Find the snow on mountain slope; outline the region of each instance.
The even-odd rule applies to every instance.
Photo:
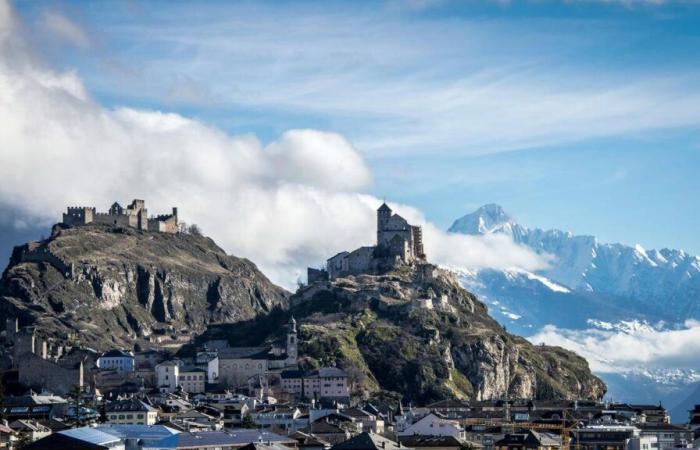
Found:
[[[455,221],[448,231],[466,234],[483,234],[496,233],[510,235],[514,241],[539,253],[547,253],[554,256],[551,267],[535,274],[543,277],[556,284],[577,292],[592,292],[618,297],[632,299],[639,303],[637,309],[661,315],[664,320],[681,321],[690,318],[700,318],[700,258],[680,250],[665,249],[657,250],[646,250],[639,246],[599,243],[594,236],[579,236],[559,230],[531,229],[519,224],[497,205],[489,204]]]
[[[691,319],[700,319],[700,259],[681,250],[646,250],[639,246],[599,243],[594,236],[579,236],[559,230],[545,230],[521,226],[498,205],[489,204],[455,221],[448,231],[473,235],[500,234],[509,236],[517,243],[535,251],[552,256],[549,268],[534,273],[518,269],[498,270],[459,270],[459,277],[464,287],[481,297],[490,308],[492,316],[513,332],[552,344],[564,346],[585,356],[609,386],[609,397],[622,401],[664,402],[667,406],[673,406],[688,396],[700,381],[700,361],[688,362],[687,352],[700,351],[691,344],[700,334],[700,324]],[[620,359],[620,344],[634,349],[632,359]],[[645,356],[645,349],[653,349],[650,356]],[[687,347],[668,350],[672,346]]]

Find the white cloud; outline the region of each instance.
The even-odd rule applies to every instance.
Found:
[[[60,73],[43,67],[29,55],[18,31],[0,36],[0,204],[16,213],[15,223],[43,222],[46,226],[58,219],[65,206],[89,205],[104,209],[115,199],[123,202],[135,197],[146,198],[151,214],[177,206],[185,222],[196,222],[228,252],[252,259],[275,281],[289,287],[307,265],[316,265],[337,251],[371,243],[375,237],[375,210],[381,201],[360,191],[367,188],[372,178],[363,158],[344,137],[334,133],[311,130],[289,130],[267,146],[252,135],[232,136],[198,121],[171,113],[127,108],[106,109],[91,98],[76,72]],[[424,225],[427,249],[434,261],[455,266],[524,266],[532,269],[542,264],[539,258],[506,240],[447,235],[428,223],[416,209],[398,205],[398,209]],[[0,23],[14,24],[10,7],[0,1]]]
[[[149,22],[122,22],[106,26],[105,32],[122,42],[121,58],[138,60],[145,76],[128,85],[128,90],[157,101],[166,95],[159,81],[184,76],[207,82],[221,103],[254,110],[291,111],[331,119],[366,155],[398,158],[408,154],[477,154],[560,144],[602,137],[636,134],[653,130],[700,125],[698,74],[696,68],[673,69],[672,65],[660,65],[652,71],[633,70],[610,61],[595,63],[600,56],[625,52],[646,34],[633,35],[624,27],[616,27],[605,21],[565,18],[532,18],[527,21],[412,16],[410,21],[402,13],[373,14],[362,8],[340,12],[300,6],[270,7],[258,4],[202,7],[198,18],[174,27],[175,19],[191,15],[188,7],[173,6],[148,16]],[[151,50],[144,59],[136,43],[147,42]],[[433,0],[420,0],[406,4],[431,5]],[[110,90],[115,83],[105,82],[102,89]],[[284,17],[285,27],[279,28],[280,17]]]
[[[645,326],[630,326],[627,322],[614,327],[608,326],[583,330],[562,329],[550,324],[528,339],[535,344],[543,343],[560,346],[572,350],[586,358],[595,372],[625,372],[645,367],[675,367],[685,369],[700,370],[700,362],[697,357],[700,352],[700,321],[688,320],[679,327],[673,329]]]
[[[54,39],[58,39],[75,46],[83,48],[89,48],[92,44],[84,30],[77,24],[62,14],[55,12],[44,12],[41,23],[45,31],[49,33]]]

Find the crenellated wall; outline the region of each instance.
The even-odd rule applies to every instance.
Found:
[[[97,213],[95,207],[68,207],[67,212],[63,214],[63,223],[70,226],[78,226],[91,224],[95,224],[122,227],[129,227],[144,230],[171,233],[176,233],[178,229],[177,207],[172,209],[172,214],[160,215],[149,218],[147,209],[144,200],[135,199],[129,206],[123,208],[116,202],[109,208],[109,212],[103,213]]]

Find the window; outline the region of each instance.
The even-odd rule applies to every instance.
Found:
[[[144,414],[137,414],[137,418],[139,419],[143,419],[144,418]]]

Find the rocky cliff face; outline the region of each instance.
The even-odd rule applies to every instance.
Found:
[[[603,396],[606,386],[591,373],[585,360],[571,352],[556,347],[536,346],[519,337],[509,334],[489,316],[485,306],[459,285],[452,274],[427,264],[378,276],[363,275],[314,284],[300,289],[291,299],[292,305],[289,312],[282,312],[232,327],[218,327],[209,331],[203,339],[227,337],[240,346],[274,338],[274,322],[283,323],[284,318],[275,316],[292,313],[299,323],[302,364],[309,366],[335,364],[349,372],[355,395],[369,396],[383,392],[401,393],[409,400],[422,403],[450,397],[477,399],[504,398],[584,398],[597,399]]]
[[[210,323],[245,320],[268,311],[276,305],[287,305],[289,294],[273,284],[249,261],[228,255],[211,240],[202,236],[146,232],[130,229],[93,226],[74,228],[57,228],[50,239],[15,247],[9,264],[0,281],[0,316],[5,317],[19,317],[22,325],[38,324],[42,333],[63,342],[79,343],[101,350],[116,346],[130,347],[137,343],[143,345],[177,345],[189,340],[190,336],[204,331]]]

